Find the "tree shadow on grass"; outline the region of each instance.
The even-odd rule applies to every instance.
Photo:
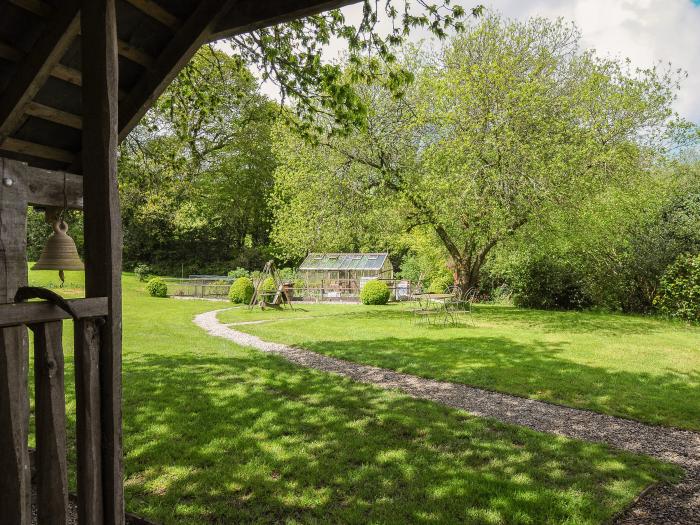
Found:
[[[629,372],[584,365],[562,358],[559,351],[563,349],[562,344],[538,341],[523,344],[504,337],[466,336],[447,339],[419,338],[389,338],[354,340],[309,341],[303,344],[306,349],[355,362],[369,364],[425,377],[467,384],[493,390],[549,401],[647,422],[700,430],[700,371],[681,373],[677,371],[654,374]]]
[[[230,355],[181,353],[170,355],[129,355],[124,362],[124,428],[127,505],[128,509],[164,523],[598,523],[607,519],[654,478],[675,476],[675,470],[649,459],[472,417],[458,411],[351,382],[338,377],[296,367],[277,358],[230,346]]]

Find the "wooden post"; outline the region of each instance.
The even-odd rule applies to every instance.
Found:
[[[66,455],[66,424],[63,351],[62,342],[62,320],[30,325],[34,335],[34,347],[36,436],[37,506],[38,525],[63,525],[67,524],[68,492]]]
[[[0,328],[0,510],[0,525],[31,525],[31,483],[28,452],[29,403],[28,394],[28,341],[26,326]],[[27,284],[26,241],[26,213],[25,188],[15,170],[15,165],[0,158],[1,173],[0,178],[0,304],[13,302],[16,289]]]
[[[115,0],[82,0],[81,18],[83,87],[82,91],[83,119],[82,149],[86,286],[86,297],[107,297],[109,314],[100,334],[101,434],[104,523],[109,525],[124,524],[124,516],[121,423],[121,350],[122,328],[121,283],[121,229],[117,180],[118,66]]]
[[[76,320],[74,334],[75,360],[76,422],[78,518],[80,524],[103,524],[103,509],[100,420],[99,349],[100,345],[98,321],[94,319]]]

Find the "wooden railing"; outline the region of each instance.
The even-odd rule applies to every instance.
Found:
[[[108,314],[107,298],[67,300],[71,313],[49,302],[32,302],[0,305],[0,369],[9,379],[12,370],[19,373],[5,385],[0,385],[0,424],[7,425],[5,429],[0,429],[0,465],[7,468],[0,473],[0,524],[25,525],[30,523],[31,484],[28,445],[29,414],[27,365],[29,361],[26,342],[28,328],[34,333],[35,422],[36,448],[35,454],[37,523],[42,524],[63,524],[67,522],[68,502],[64,360],[62,340],[63,320],[72,318],[74,322],[77,474],[77,503],[79,524],[102,524],[104,499],[111,496],[103,492],[101,443],[104,438],[101,421],[100,328]]]

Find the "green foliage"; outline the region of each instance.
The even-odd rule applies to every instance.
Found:
[[[277,291],[277,287],[274,280],[271,276],[264,279],[260,287],[261,294],[269,295],[273,294]]]
[[[296,277],[296,272],[294,268],[286,267],[282,267],[284,268],[279,269],[279,277],[282,282],[293,282]]]
[[[206,45],[194,56],[136,128],[121,145],[119,176],[124,232],[124,261],[127,266],[146,261],[156,272],[173,274],[204,273],[221,274],[236,266],[259,267],[270,257],[267,251],[271,214],[267,201],[273,184],[272,174],[275,163],[270,144],[276,106],[260,93],[255,78],[237,59]]]
[[[249,304],[254,293],[254,287],[253,282],[248,276],[241,276],[236,279],[230,287],[228,297],[233,303],[240,304]]]
[[[607,188],[584,203],[566,210],[552,210],[536,224],[526,226],[508,243],[500,247],[488,268],[492,287],[504,283],[517,290],[521,297],[534,296],[539,298],[532,303],[525,301],[519,304],[529,304],[579,307],[587,305],[612,310],[650,313],[653,309],[652,301],[657,294],[663,272],[682,253],[700,253],[700,166],[690,158],[658,169],[656,173],[638,175],[636,179]],[[567,288],[574,296],[564,301],[561,295]],[[537,279],[523,279],[534,271],[539,275]],[[530,268],[534,261],[542,261],[540,268]],[[530,291],[524,287],[527,282],[536,288]]]
[[[694,255],[686,254],[679,257],[666,271],[661,279],[659,294],[654,300],[654,304],[663,315],[689,321],[700,322],[700,254]]]
[[[454,276],[450,273],[446,271],[441,272],[443,273],[437,275],[432,279],[428,288],[428,292],[441,294],[446,292],[450,287],[454,286]]]
[[[580,275],[564,260],[547,255],[536,257],[523,257],[510,268],[509,285],[512,289],[514,305],[523,307],[545,309],[581,309],[590,305],[590,301],[584,293]]]
[[[363,287],[360,293],[361,302],[366,305],[385,305],[389,301],[390,295],[390,290],[385,282],[376,280],[369,280]]]
[[[307,249],[330,250],[364,244],[370,239],[386,242],[401,232],[429,228],[462,289],[475,287],[493,252],[529,224],[536,225],[555,211],[571,212],[614,184],[620,186],[648,174],[669,143],[684,144],[686,127],[671,111],[681,74],[661,68],[636,69],[621,60],[602,58],[581,49],[578,29],[561,21],[536,19],[520,22],[489,13],[449,40],[434,55],[419,49],[406,49],[399,66],[412,72],[416,80],[398,100],[383,84],[355,85],[367,108],[367,125],[348,136],[327,136],[313,147],[283,136],[277,145],[274,242],[290,258]]]
[[[167,297],[168,289],[167,283],[163,279],[159,277],[154,277],[149,280],[146,285],[146,290],[150,296],[155,297]]]
[[[288,123],[304,137],[317,140],[327,134],[347,134],[366,125],[369,108],[367,102],[358,92],[358,84],[375,83],[382,86],[394,98],[401,96],[414,77],[410,69],[397,65],[396,51],[406,40],[412,30],[422,28],[442,40],[450,30],[461,31],[464,27],[464,19],[469,14],[462,6],[454,5],[448,0],[436,4],[422,1],[406,1],[397,6],[397,0],[390,0],[380,3],[364,0],[361,21],[356,25],[349,24],[340,10],[333,10],[283,24],[238,35],[229,39],[245,64],[251,65],[262,72],[262,78],[278,86],[282,100],[291,99],[294,112],[282,112]],[[335,38],[347,45],[347,71],[343,70],[339,65],[321,60],[322,49]],[[391,28],[387,34],[375,30],[380,16],[388,21]],[[477,5],[470,14],[478,17],[484,9]],[[391,68],[381,67],[389,63]]]
[[[139,263],[134,267],[133,271],[137,277],[140,282],[145,282],[148,278],[151,271],[151,267],[147,264],[143,263]]]
[[[249,271],[244,268],[239,267],[234,270],[230,270],[227,275],[231,278],[236,279],[240,278],[241,277],[248,277],[249,275]]]

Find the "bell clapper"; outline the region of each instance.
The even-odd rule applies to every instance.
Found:
[[[64,270],[59,270],[58,273],[60,281],[61,281],[60,288],[63,288],[65,283],[65,277]]]

